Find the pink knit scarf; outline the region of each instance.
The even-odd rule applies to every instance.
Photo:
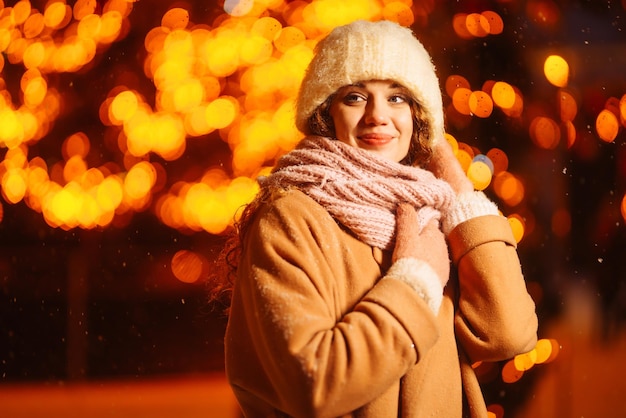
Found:
[[[410,203],[417,209],[417,221],[421,229],[432,218],[439,219],[442,212],[450,206],[454,197],[451,187],[445,182],[436,178],[431,172],[420,168],[403,165],[380,157],[375,154],[329,138],[311,136],[302,140],[294,150],[280,158],[271,175],[261,181],[262,187],[298,188],[321,205],[339,222],[348,228],[360,239],[367,244],[384,249],[393,249],[396,225],[395,216],[397,205],[402,202]]]

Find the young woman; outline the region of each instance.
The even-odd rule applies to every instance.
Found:
[[[439,84],[429,55],[409,29],[387,21],[373,23],[360,21],[336,29],[319,43],[300,90],[296,114],[297,126],[306,136],[295,149],[280,159],[270,176],[262,179],[260,195],[245,209],[233,247],[227,250],[233,280],[232,297],[225,340],[227,377],[246,417],[487,417],[487,410],[471,364],[480,361],[499,361],[532,349],[536,342],[537,321],[533,301],[527,293],[511,229],[494,204],[472,187],[443,136],[443,111]]]

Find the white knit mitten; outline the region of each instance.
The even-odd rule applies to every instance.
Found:
[[[442,230],[447,237],[455,227],[461,223],[475,217],[487,215],[499,215],[498,207],[481,191],[471,191],[458,194],[451,208],[443,214],[441,218],[442,224]]]

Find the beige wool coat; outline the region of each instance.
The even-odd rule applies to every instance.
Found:
[[[384,276],[390,264],[390,255],[364,244],[335,222],[325,209],[300,191],[289,190],[260,207],[248,231],[234,289],[225,342],[227,376],[245,417],[359,417],[376,418],[399,417],[487,417],[486,406],[471,364],[480,361],[500,361],[532,349],[536,345],[537,323],[534,303],[527,292],[510,227],[505,217],[489,215],[471,219],[457,226],[449,235],[449,245],[453,260],[458,264],[458,280],[449,280],[438,316],[404,281]]]

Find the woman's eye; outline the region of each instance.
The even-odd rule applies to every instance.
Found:
[[[395,103],[403,103],[407,102],[407,100],[404,96],[400,95],[392,95],[389,99],[390,102]]]
[[[349,103],[356,103],[365,100],[361,95],[354,93],[349,93],[351,94],[347,94],[344,98],[344,102]]]

